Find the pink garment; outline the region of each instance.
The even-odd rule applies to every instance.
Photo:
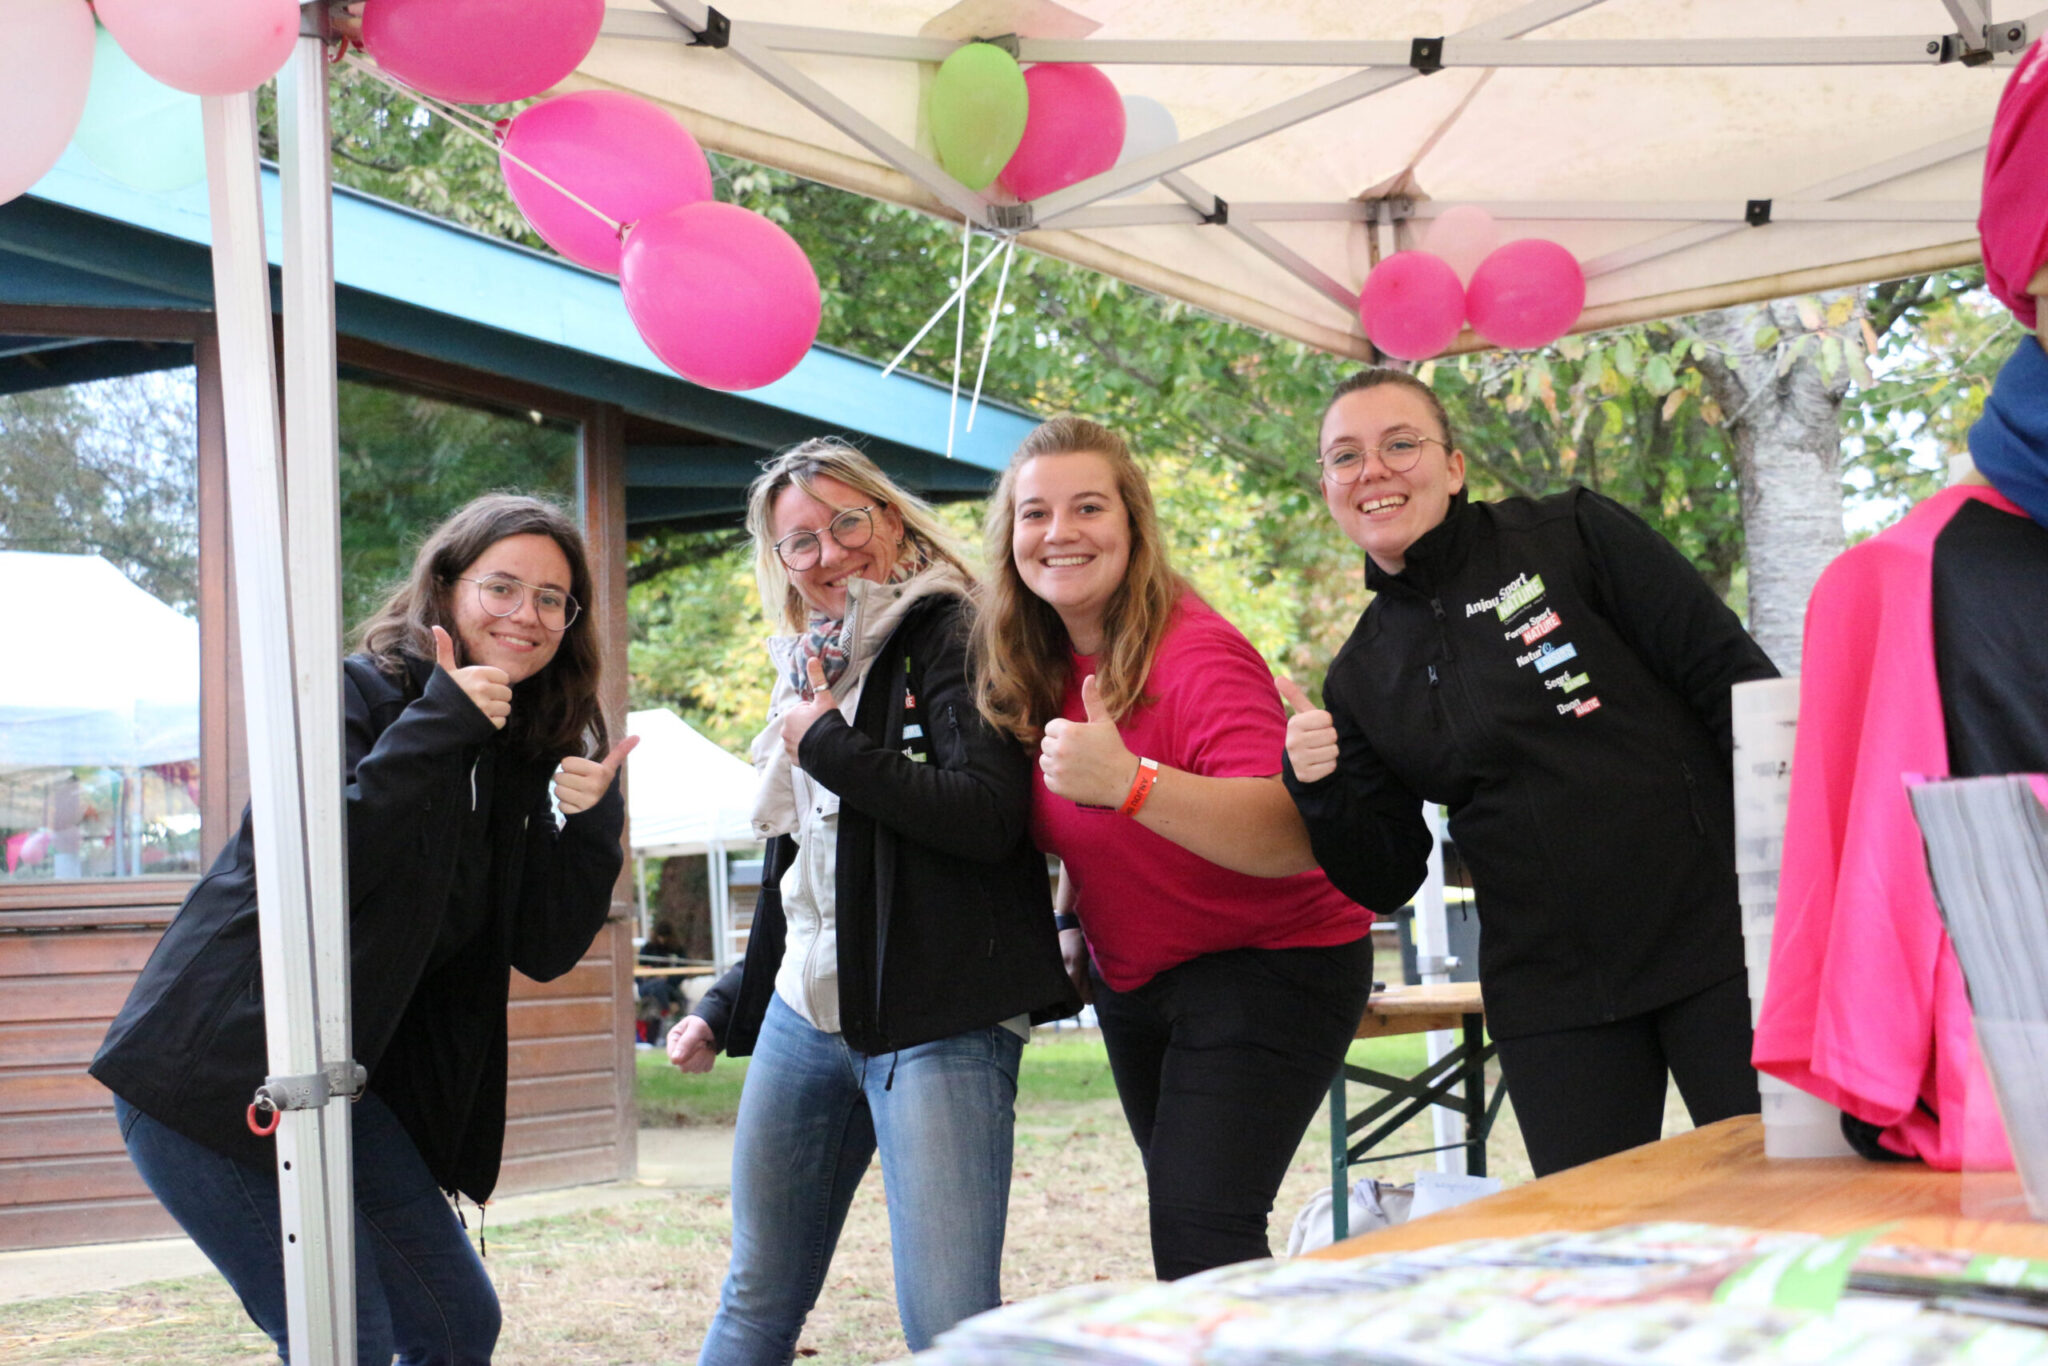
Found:
[[[1935,664],[1931,588],[1934,540],[1959,507],[1976,498],[2018,515],[2017,507],[1988,487],[1956,487],[1927,499],[1896,526],[1837,557],[1817,584],[1806,618],[1799,722],[1768,985],[1755,1037],[1754,1065],[1884,1130],[1883,1145],[1941,1169],[2012,1167],[2012,1161],[1977,1051],[1965,982],[1934,902],[1924,848],[1907,796],[1905,775],[1946,776],[1948,753]]]
[[[1033,835],[1039,847],[1062,857],[1076,888],[1076,904],[1099,972],[1118,991],[1133,990],[1161,971],[1205,954],[1232,949],[1327,946],[1355,941],[1369,932],[1374,915],[1336,890],[1319,869],[1279,879],[1253,877],[1223,869],[1108,808],[1085,808],[1050,793],[1034,764]],[[1281,772],[1286,720],[1269,666],[1235,627],[1192,595],[1183,598],[1146,683],[1143,702],[1118,727],[1129,750],[1169,767],[1212,777],[1270,777]],[[1076,655],[1060,715],[1084,720],[1080,681],[1094,670],[1093,658]]]
[[[1979,227],[1987,287],[2029,330],[2036,326],[2036,301],[2026,287],[2048,259],[2048,46],[2038,40],[2022,55],[2001,96],[1986,152]]]

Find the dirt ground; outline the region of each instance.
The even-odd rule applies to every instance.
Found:
[[[612,1187],[612,1202],[576,1213],[488,1227],[486,1263],[502,1295],[506,1325],[496,1359],[519,1366],[647,1366],[693,1361],[711,1316],[727,1261],[731,1211],[723,1188],[653,1189],[624,1198]],[[1150,1275],[1142,1170],[1113,1097],[1037,1101],[1021,1106],[1003,1287],[1007,1298],[1020,1299],[1093,1279],[1144,1279]],[[276,1360],[222,1281],[209,1275],[102,1294],[0,1305],[0,1363],[224,1363],[250,1366]],[[798,1359],[822,1366],[895,1361],[906,1355],[895,1309],[884,1194],[877,1165],[859,1191],[818,1307],[803,1336]],[[1309,1130],[1276,1203],[1270,1232],[1275,1251],[1283,1251],[1295,1214],[1328,1177],[1327,1126],[1320,1120]],[[1489,1170],[1511,1184],[1530,1176],[1510,1108],[1504,1109],[1489,1145]],[[1394,1152],[1428,1146],[1428,1120],[1417,1119],[1383,1149]],[[1351,1174],[1406,1180],[1429,1158],[1411,1158],[1382,1169],[1355,1167]],[[1667,1130],[1684,1127],[1683,1108],[1673,1100]]]

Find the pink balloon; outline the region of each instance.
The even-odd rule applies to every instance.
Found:
[[[1369,339],[1383,354],[1405,360],[1421,360],[1442,352],[1457,336],[1465,318],[1465,293],[1454,270],[1440,258],[1425,252],[1409,250],[1396,253],[1382,260],[1368,275],[1359,300],[1360,317]]]
[[[456,103],[489,104],[519,100],[541,94],[567,77],[593,48],[603,21],[605,0],[368,0],[363,17],[363,43],[382,69],[423,93]]]
[[[298,0],[209,0],[205,3],[167,3],[163,0],[97,0],[97,15],[124,52],[151,77],[178,90],[200,95],[230,95],[252,91],[275,75],[289,57],[300,28]]]
[[[1112,168],[1122,148],[1126,127],[1123,101],[1110,79],[1091,64],[1043,64],[1034,65],[1024,73],[1029,101],[1026,129],[1017,149],[998,177],[999,183],[1022,201],[1036,199]]]
[[[785,231],[761,215],[728,203],[700,202],[673,209],[640,222],[627,236],[621,262],[621,283],[628,311],[643,339],[663,362],[692,382],[722,390],[753,389],[783,377],[803,359],[816,336],[822,314],[819,281],[803,251]]]
[[[89,89],[96,36],[92,12],[83,0],[13,0],[0,46],[0,126],[7,134],[0,142],[0,204],[14,199],[44,177],[60,157],[79,125]]]
[[[508,122],[501,144],[501,166],[509,191],[534,230],[563,256],[593,269],[616,275],[620,267],[621,243],[612,227],[525,168],[530,166],[611,218],[628,225],[682,205],[712,199],[713,183],[707,160],[692,136],[672,115],[646,100],[614,91],[587,91],[552,98],[525,109]]]
[[[1504,244],[1489,255],[1474,274],[1466,297],[1473,330],[1494,345],[1516,349],[1536,348],[1559,339],[1578,321],[1585,303],[1586,282],[1578,262],[1564,246],[1544,239],[1520,239]]]
[[[1475,205],[1456,205],[1432,220],[1422,247],[1451,265],[1461,281],[1468,286],[1477,268],[1500,243],[1500,230],[1497,222],[1489,212]]]

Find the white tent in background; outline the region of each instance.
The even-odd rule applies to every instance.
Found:
[[[726,854],[729,845],[754,841],[751,818],[757,786],[754,768],[693,729],[671,710],[664,708],[629,712],[626,730],[641,741],[633,756],[628,790],[631,846],[635,857],[643,926],[646,921],[646,859],[700,854],[707,855],[715,965],[722,971],[735,959],[735,934],[728,886]]]
[[[98,556],[0,550],[0,599],[14,605],[10,631],[16,641],[32,644],[33,660],[0,672],[0,768],[98,767],[138,768],[199,757],[199,624],[130,581],[118,568]]]

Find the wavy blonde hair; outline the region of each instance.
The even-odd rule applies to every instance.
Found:
[[[875,504],[875,516],[893,508],[904,526],[906,546],[916,547],[927,561],[941,561],[954,567],[967,581],[975,578],[964,543],[941,522],[929,504],[893,482],[869,456],[841,438],[812,438],[771,458],[750,486],[745,524],[754,546],[756,579],[764,610],[786,630],[804,631],[809,611],[775,550],[771,523],[774,502],[785,489],[794,486],[822,502],[812,483],[823,476],[847,485]]]
[[[1046,722],[1058,716],[1068,681],[1070,641],[1057,611],[1026,586],[1016,566],[1013,550],[1017,480],[1023,467],[1037,458],[1091,452],[1107,461],[1126,513],[1131,542],[1127,572],[1103,611],[1103,641],[1095,656],[1101,697],[1113,717],[1121,721],[1144,700],[1143,690],[1179,600],[1194,593],[1189,583],[1170,567],[1147,477],[1120,436],[1100,424],[1078,417],[1059,417],[1041,424],[1019,446],[995,491],[986,517],[981,601],[973,635],[977,706],[989,723],[1029,744],[1039,740]]]

